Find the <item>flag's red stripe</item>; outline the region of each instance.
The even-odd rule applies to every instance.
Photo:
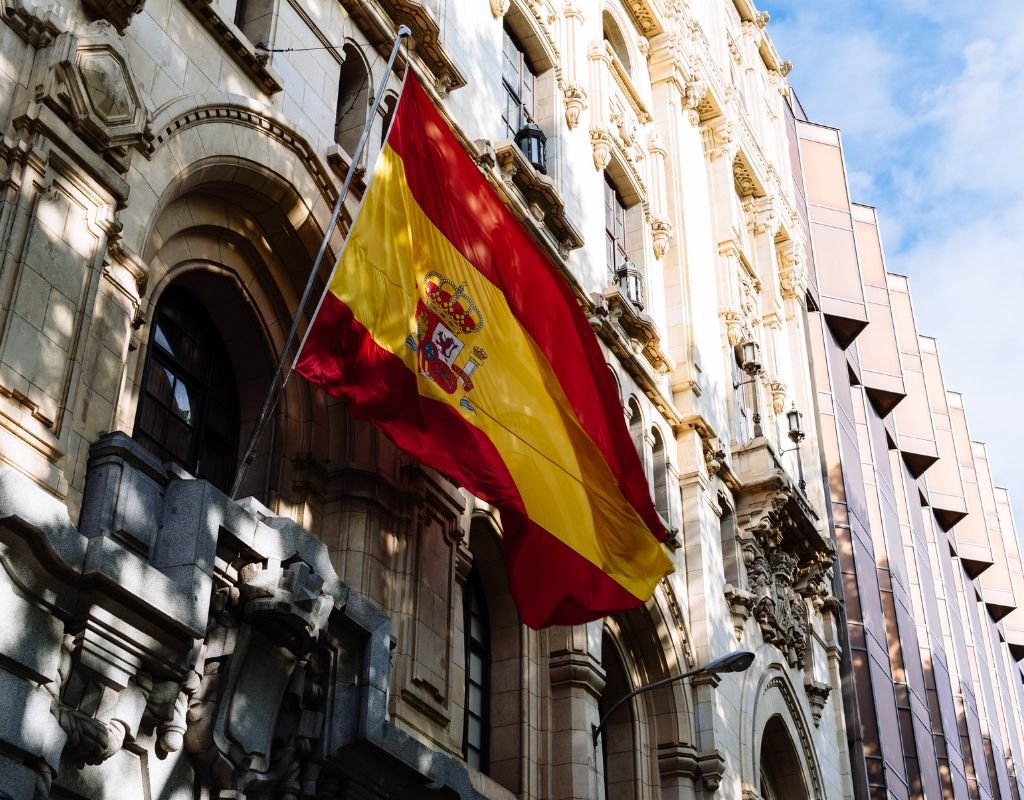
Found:
[[[498,451],[484,433],[464,420],[459,412],[447,404],[419,395],[416,376],[399,357],[379,346],[342,301],[327,291],[296,370],[334,395],[347,400],[348,409],[354,416],[370,418],[400,448],[454,479],[474,494],[501,509],[506,560],[511,589],[524,622],[534,628],[552,624],[575,624],[638,605],[638,599],[568,546],[528,519],[522,498]],[[450,450],[437,445],[445,442],[451,443]]]
[[[660,540],[666,535],[653,505],[644,472],[625,427],[615,386],[593,332],[561,275],[506,208],[448,128],[418,83],[410,77],[406,84],[387,143],[402,157],[409,189],[426,215],[464,257],[501,290],[518,321],[539,346],[558,378],[580,424],[595,443],[619,481],[624,496]]]
[[[641,601],[567,545],[534,523],[515,513],[502,512],[503,540],[510,588],[524,623],[534,629],[556,624],[565,625],[581,624],[617,612],[635,608]]]

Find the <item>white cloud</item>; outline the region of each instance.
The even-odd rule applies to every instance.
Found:
[[[996,484],[1008,486],[1020,524],[1024,517],[1024,416],[1017,409],[1024,394],[1024,361],[1016,354],[1024,303],[1024,160],[1020,156],[1024,126],[1024,20],[1019,13],[1019,0],[990,0],[984,7],[945,0],[869,0],[779,0],[765,4],[775,15],[769,29],[783,56],[796,64],[791,80],[813,120],[841,128],[854,198],[878,206],[890,269],[911,276],[920,331],[938,338],[947,386],[964,394],[973,436],[987,442]]]

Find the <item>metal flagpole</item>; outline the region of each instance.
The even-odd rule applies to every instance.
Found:
[[[296,309],[291,327],[281,349],[281,354],[263,404],[238,466],[230,494],[232,500],[236,497],[247,469],[254,459],[254,451],[270,412],[276,404],[279,392],[285,384],[294,364],[287,368],[290,349],[295,337],[301,317],[309,298],[332,234],[335,228],[363,151],[377,111],[381,104],[386,87],[404,38],[411,36],[411,29],[402,24],[398,29],[391,53],[381,82],[355,150],[342,188],[336,201],[303,293]]]

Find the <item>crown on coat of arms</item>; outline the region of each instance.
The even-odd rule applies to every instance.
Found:
[[[435,272],[427,272],[424,281],[425,304],[432,311],[452,330],[467,333],[473,333],[482,329],[484,322],[483,315],[465,291],[465,284],[456,285],[453,281]]]

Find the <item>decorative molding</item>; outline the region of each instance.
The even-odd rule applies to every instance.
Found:
[[[243,33],[223,14],[222,7],[214,0],[184,0],[185,5],[190,8],[203,25],[263,91],[272,95],[283,88],[282,78],[268,65],[269,55],[266,51],[258,51]]]
[[[414,0],[380,0],[379,4],[386,14],[387,18],[374,11],[372,5],[360,0],[341,0],[341,4],[349,14],[353,23],[370,35],[370,41],[381,55],[386,58],[392,48],[395,30],[401,25],[407,25],[412,32],[409,49],[413,57],[417,57],[433,79],[434,88],[441,97],[466,85],[467,80],[458,68],[452,55],[442,43],[439,23],[425,3]],[[405,61],[400,58],[400,68],[405,69]],[[203,0],[186,0],[191,3]]]
[[[810,773],[812,795],[815,800],[825,800],[826,796],[824,790],[818,765],[816,749],[804,722],[804,716],[795,696],[788,679],[781,675],[777,675],[768,680],[765,690],[777,689],[782,696],[796,729],[802,751]]]
[[[621,330],[631,340],[633,348],[644,357],[649,365],[657,375],[669,374],[674,365],[662,349],[657,326],[652,318],[638,309],[622,292],[618,284],[612,284],[604,290],[600,301],[591,317],[591,326],[599,330],[604,325],[609,324]]]
[[[624,0],[623,4],[629,12],[643,36],[650,38],[665,31],[665,27],[662,22],[664,15],[660,0]]]
[[[828,594],[835,553],[832,543],[818,532],[816,515],[797,488],[787,483],[777,466],[767,479],[758,481],[756,476],[750,476],[740,498],[737,521],[746,577],[744,589],[753,595],[752,614],[759,624],[763,640],[778,647],[792,668],[803,665],[809,639],[809,600],[818,608],[817,597]],[[775,460],[762,439],[761,443],[741,454],[740,458]]]
[[[2,0],[0,7],[3,19],[18,36],[35,48],[43,48],[49,46],[57,36],[72,27],[69,11],[64,5],[56,0]]]
[[[54,111],[88,144],[100,152],[107,162],[123,173],[128,169],[131,151],[136,148],[148,152],[153,137],[141,89],[131,70],[129,57],[121,39],[107,20],[99,20],[86,26],[83,33],[64,32],[57,36],[33,71],[35,97]]]

